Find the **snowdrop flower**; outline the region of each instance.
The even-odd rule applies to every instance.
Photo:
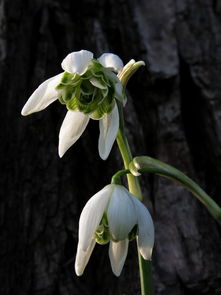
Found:
[[[144,205],[125,188],[121,185],[114,184],[110,184],[94,195],[86,204],[81,214],[79,222],[79,238],[75,266],[76,275],[82,275],[87,264],[96,242],[100,244],[105,244],[109,242],[109,256],[113,273],[117,276],[119,276],[122,270],[128,251],[128,243],[138,235],[138,246],[140,253],[144,259],[149,260],[151,259],[153,245],[154,243],[154,228],[152,219],[148,211]]]
[[[53,102],[58,99],[63,104],[65,104],[68,110],[61,127],[59,137],[59,156],[62,157],[67,150],[75,143],[84,131],[90,119],[99,120],[100,135],[99,138],[99,153],[102,159],[107,159],[117,134],[119,126],[119,118],[118,109],[116,103],[116,99],[123,103],[125,100],[125,94],[119,79],[116,74],[122,70],[123,66],[122,60],[116,55],[111,53],[104,53],[97,59],[93,59],[93,53],[85,50],[80,51],[70,53],[63,61],[61,65],[64,71],[42,83],[34,92],[24,106],[22,110],[22,115],[26,116],[32,113],[40,111],[44,109]]]

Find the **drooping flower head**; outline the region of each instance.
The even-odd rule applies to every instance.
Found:
[[[125,98],[124,92],[121,84],[116,74],[122,70],[123,64],[121,60],[117,55],[109,53],[105,53],[98,59],[93,59],[93,53],[85,50],[80,51],[70,53],[63,61],[61,65],[64,72],[53,77],[42,83],[34,92],[26,103],[22,110],[22,115],[26,115],[43,110],[50,104],[58,99],[61,103],[66,105],[68,111],[60,129],[59,140],[59,153],[60,157],[74,144],[84,131],[90,119],[99,120],[100,129],[99,146],[99,152],[102,159],[107,159],[117,134],[119,123],[119,118],[116,100],[124,102]]]
[[[133,240],[138,235],[138,247],[140,252],[144,259],[148,260],[151,259],[153,245],[154,243],[154,228],[152,219],[146,207],[125,188],[122,185],[110,184],[105,187],[90,199],[85,206],[81,214],[79,222],[79,239],[75,264],[75,270],[77,275],[82,275],[87,264],[96,242],[100,244],[105,244],[110,242],[109,249],[109,256],[112,269],[115,275],[119,276],[122,270],[127,254],[129,240]]]
[[[78,110],[85,114],[89,114],[89,117],[93,119],[101,119],[113,110],[115,103],[115,99],[118,99],[123,102],[122,87],[117,76],[112,72],[114,71],[118,72],[123,66],[122,62],[116,55],[113,60],[118,61],[118,66],[116,63],[112,63],[112,67],[109,67],[111,63],[107,60],[110,54],[104,54],[97,60],[92,58],[92,53],[87,52],[84,62],[82,67],[77,71],[76,67],[69,67],[76,63],[76,54],[70,53],[62,63],[62,66],[65,70],[60,83],[56,88],[58,91],[60,102],[66,105],[69,110]]]

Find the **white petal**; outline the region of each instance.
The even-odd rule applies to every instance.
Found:
[[[119,241],[127,238],[129,233],[132,229],[137,223],[137,217],[134,205],[131,199],[130,194],[123,186],[119,185],[113,185],[112,183],[113,189],[114,187],[108,208],[107,214],[110,233],[114,239]]]
[[[111,53],[103,53],[98,59],[99,62],[105,67],[112,68],[117,72],[121,71],[123,67],[123,63],[119,56],[116,55]]]
[[[93,57],[93,53],[89,51],[85,50],[80,50],[82,51],[73,52],[67,55],[64,60],[63,60],[61,65],[64,70],[65,71],[74,74],[74,73],[78,73],[79,75],[83,75],[86,71],[90,62],[91,61]]]
[[[109,256],[113,273],[117,276],[120,276],[127,254],[128,250],[128,243],[129,243],[128,239],[126,239],[117,243],[111,241],[109,247]]]
[[[133,201],[135,205],[137,213],[138,221],[138,247],[140,252],[144,259],[149,260],[151,259],[152,251],[154,243],[154,227],[152,218],[149,212],[145,206],[137,199],[133,196]]]
[[[97,193],[91,198],[89,200],[84,207],[80,217],[79,224],[79,243],[81,246],[82,250],[86,251],[94,234],[97,229],[105,211],[108,205],[109,200],[112,193],[113,189],[111,185],[106,185],[102,190]]]
[[[99,138],[98,148],[100,157],[104,160],[106,160],[109,155],[110,152],[117,135],[118,130],[119,126],[119,115],[118,111],[117,104],[115,104],[114,109],[107,115],[102,119],[99,122],[100,133]]]
[[[75,143],[82,134],[84,131],[89,121],[89,116],[84,114],[84,113],[77,111],[68,111],[63,121],[62,125],[60,129],[59,138],[59,156],[62,157],[67,150]]]
[[[92,239],[86,251],[83,251],[80,245],[78,244],[76,257],[75,262],[75,271],[78,276],[81,276],[83,273],[86,266],[88,262],[95,245],[96,244],[95,239]]]
[[[63,73],[61,73],[49,79],[48,79],[41,84],[34,92],[30,97],[24,106],[21,113],[24,116],[28,115],[32,113],[40,111],[44,109],[58,98],[58,93],[56,89],[55,89],[58,84],[59,84],[62,77]]]

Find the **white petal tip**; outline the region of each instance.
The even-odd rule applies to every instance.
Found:
[[[26,112],[22,111],[21,114],[23,116],[27,116],[28,114]]]
[[[106,160],[109,155],[115,140],[116,139],[119,126],[119,115],[117,106],[115,103],[115,106],[111,113],[110,112],[107,116],[100,120],[99,125],[100,129],[100,133],[98,146],[99,154],[101,158],[101,159]]]
[[[66,152],[59,149],[58,154],[61,159],[65,153]]]
[[[110,241],[109,250],[109,256],[112,270],[115,276],[119,277],[122,271],[127,254],[128,250],[128,245],[129,241],[128,240],[124,240],[117,243],[111,242]]]
[[[119,272],[115,271],[112,269],[113,272],[116,277],[119,277],[121,275],[121,271]]]
[[[26,107],[26,104],[22,109],[21,114],[22,116],[26,116],[32,113],[33,112],[28,111]]]
[[[68,111],[61,126],[59,136],[59,145],[58,152],[60,157],[62,157],[66,152],[78,139],[81,135],[85,129],[89,121],[89,116],[88,116],[81,112],[77,111]]]
[[[60,158],[62,158],[64,155],[69,149],[72,145],[73,144],[68,141],[66,142],[64,138],[63,137],[63,141],[60,136],[59,138],[59,144],[58,153]]]
[[[29,115],[33,113],[38,112],[44,109],[58,98],[58,93],[56,89],[56,87],[60,82],[63,73],[61,73],[57,75],[48,79],[39,85],[39,86],[32,94],[24,106],[21,112],[22,115],[25,116]]]
[[[99,151],[100,158],[103,160],[106,160],[108,158],[108,154],[103,154]]]
[[[139,250],[141,255],[142,255],[143,259],[146,260],[151,261],[152,257],[152,249],[150,249],[145,251],[142,249],[143,250]]]
[[[75,272],[77,276],[82,276],[83,275],[83,271],[82,270],[79,266],[75,266]]]

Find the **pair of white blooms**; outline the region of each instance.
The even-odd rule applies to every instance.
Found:
[[[124,104],[124,92],[121,84],[116,74],[122,71],[123,64],[120,58],[116,55],[107,52],[95,61],[91,52],[84,50],[69,54],[63,61],[61,66],[65,72],[59,74],[45,81],[36,89],[22,109],[22,115],[26,115],[43,110],[50,104],[58,99],[67,106],[68,110],[61,127],[59,137],[59,153],[60,157],[74,144],[84,131],[88,123],[90,118],[99,120],[100,133],[99,140],[99,153],[102,159],[106,159],[116,138],[119,126],[119,115],[116,100]],[[79,239],[75,264],[75,270],[77,275],[81,275],[87,264],[96,242],[102,244],[110,242],[109,249],[109,255],[112,269],[115,275],[119,277],[127,255],[129,241],[138,236],[138,247],[140,252],[144,259],[151,259],[152,250],[154,242],[154,229],[152,219],[146,207],[127,190],[122,185],[110,184],[105,187],[91,198],[85,206],[81,214],[79,224]],[[132,60],[129,64],[136,63]]]

